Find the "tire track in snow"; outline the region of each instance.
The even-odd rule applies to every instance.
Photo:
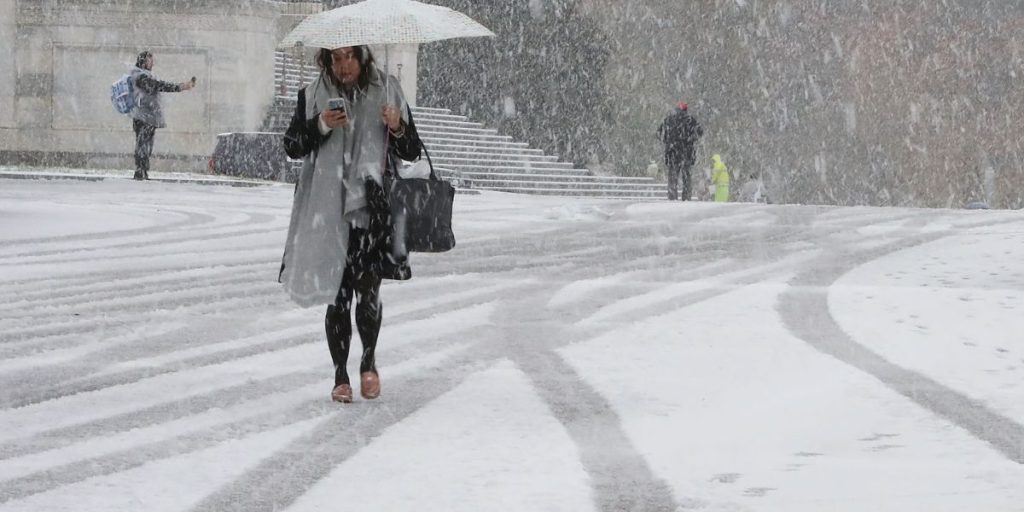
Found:
[[[139,378],[150,377],[164,372],[150,368],[127,371],[116,376],[104,375],[95,379],[87,379],[88,375],[95,373],[94,365],[87,362],[91,359],[99,359],[106,365],[127,364],[137,361],[137,356],[151,359],[161,355],[160,350],[146,352],[155,341],[140,338],[122,341],[118,345],[132,343],[132,349],[128,350],[115,346],[97,348],[78,358],[57,363],[44,360],[22,364],[30,374],[14,372],[0,381],[9,385],[10,395],[0,402],[2,406],[17,407],[132,382],[126,375]],[[398,309],[396,317],[386,322],[382,336],[389,336],[389,332],[421,317],[429,317],[457,315],[464,310],[496,299],[524,285],[510,281],[494,285],[457,290],[447,294],[421,297],[419,301],[407,300]],[[175,368],[186,369],[215,364],[297,344],[297,340],[284,339],[276,340],[272,339],[244,347],[232,347],[215,354],[205,354],[176,363]],[[219,332],[241,334],[235,326],[225,324],[224,318],[213,318],[206,321],[209,325],[200,325],[160,335],[155,342],[166,350],[172,343],[158,341],[168,339],[175,340],[198,333],[208,337]],[[301,330],[316,338],[322,338],[322,327],[307,322]],[[279,328],[286,331],[296,330],[292,324]],[[258,315],[259,311],[254,309],[251,314]],[[202,347],[192,347],[185,350],[194,350]],[[430,290],[422,290],[426,296]],[[223,345],[235,340],[218,344]]]
[[[534,380],[536,387],[557,418],[563,423],[580,450],[583,463],[592,479],[599,509],[609,511],[632,510],[677,510],[683,508],[704,508],[705,502],[688,497],[676,497],[665,482],[653,472],[632,445],[608,402],[579,376],[556,352],[560,347],[588,339],[595,330],[581,331],[566,330],[566,325],[573,320],[573,313],[579,321],[587,310],[550,312],[538,304],[547,304],[542,297],[530,296],[501,307],[510,313],[508,321],[497,330],[499,336],[504,336],[502,346],[516,346],[516,350],[507,355]],[[638,313],[632,320],[640,323],[645,318],[661,315],[665,309],[674,309],[708,299],[732,290],[717,289],[683,298],[684,304],[670,303]],[[755,283],[761,280],[756,275],[744,277],[743,282]],[[797,238],[813,236],[798,230]],[[771,259],[782,260],[787,254],[776,254]],[[617,446],[617,450],[609,451],[606,446]],[[524,324],[532,328],[523,329]]]
[[[110,270],[97,270],[59,278],[47,277],[5,282],[0,297],[0,306],[23,300],[45,300],[53,297],[57,290],[70,296],[83,295],[92,291],[107,291],[113,289],[132,289],[136,287],[151,284],[157,285],[162,282],[181,282],[230,270],[249,267],[274,267],[274,276],[279,265],[271,265],[266,259],[246,255],[245,259],[236,257],[233,261],[224,261],[214,260],[202,266],[182,266],[150,267],[141,270],[129,268],[118,271],[114,276]]]
[[[620,448],[630,446],[618,419],[608,414],[610,407],[598,393],[583,382],[554,350],[574,341],[574,335],[563,333],[565,318],[563,312],[547,312],[543,305],[554,291],[543,286],[517,293],[520,298],[502,300],[498,307],[500,324],[480,334],[483,338],[497,341],[475,345],[468,358],[447,373],[457,375],[466,373],[461,367],[472,362],[489,364],[504,358],[512,359],[542,389],[541,395],[558,420],[562,422],[582,453],[584,465],[594,482],[600,508],[604,510],[677,510],[677,505],[667,485],[653,474],[639,454],[629,448],[607,451],[609,443]],[[302,441],[276,455],[238,481],[208,498],[196,511],[249,510],[275,510],[286,507],[338,464],[348,459],[367,442],[389,426],[400,421],[416,410],[426,388],[428,396],[438,396],[454,388],[459,382],[449,375],[419,382],[412,390],[400,390],[405,400],[389,406],[390,417],[369,418],[355,424],[327,426]],[[548,318],[540,335],[533,329],[538,323],[532,316],[539,314]],[[538,253],[546,250],[542,243],[525,245]],[[302,455],[314,450],[320,456],[313,458]],[[586,267],[581,273],[593,273],[593,267]]]
[[[316,332],[315,326],[309,326],[310,334],[301,336],[285,338],[285,342],[274,343],[268,339],[257,345],[241,346],[237,343],[223,343],[219,345],[232,345],[223,350],[216,349],[208,350],[203,347],[198,347],[194,350],[200,352],[193,357],[182,357],[172,358],[165,372],[155,371],[144,375],[145,381],[152,382],[147,387],[153,387],[154,378],[161,377],[165,380],[169,378],[174,382],[180,379],[172,374],[181,371],[190,375],[185,382],[189,382],[202,376],[206,367],[215,367],[219,365],[230,365],[235,367],[253,364],[244,360],[267,351],[285,351],[290,346],[299,346],[307,344],[321,345],[323,334]],[[407,330],[403,324],[414,324],[418,321],[398,322],[388,328],[396,333],[405,331],[408,337],[423,330],[411,326]],[[473,309],[477,307],[477,301],[473,307],[446,311],[446,315],[454,318],[469,314],[472,318],[481,315]],[[116,382],[108,383],[98,391],[108,388],[117,388],[138,383],[124,380],[122,374]],[[85,391],[76,386],[72,386],[72,394],[53,397],[49,399],[75,398]],[[457,328],[462,325],[474,325],[464,317],[460,323],[451,325]],[[289,332],[304,331],[306,326],[297,328],[289,323]],[[384,347],[402,346],[407,343],[392,343]],[[321,378],[328,380],[330,372],[325,371]],[[67,407],[63,407],[62,412],[73,414]],[[92,396],[86,396],[81,398],[95,401]],[[130,391],[118,389],[118,393],[125,393]],[[53,393],[52,389],[44,392]],[[52,402],[46,407],[53,407]],[[215,388],[212,393],[218,392]]]
[[[244,218],[230,222],[221,222],[209,227],[181,229],[169,232],[161,230],[126,238],[122,237],[108,239],[109,243],[82,245],[81,241],[63,241],[53,244],[69,247],[44,250],[36,250],[19,253],[0,254],[0,264],[8,264],[8,260],[14,260],[16,264],[20,259],[27,259],[29,263],[37,259],[45,261],[58,257],[70,261],[72,256],[98,252],[172,245],[187,242],[218,240],[225,236],[244,236],[264,233],[268,231],[280,231],[283,237],[287,227],[287,222],[269,215],[247,214]],[[242,226],[248,229],[237,229]]]
[[[629,439],[618,416],[604,397],[590,385],[557,353],[557,349],[578,341],[579,334],[572,334],[566,327],[564,312],[550,310],[539,305],[548,304],[554,289],[506,303],[502,306],[509,314],[508,319],[497,326],[496,333],[509,358],[532,380],[539,395],[576,444],[583,466],[590,478],[598,509],[605,511],[653,511],[678,510],[682,508],[666,482],[654,472]]]
[[[523,340],[530,338],[531,332],[523,332],[523,325],[537,326],[537,322],[524,322],[524,317],[516,313],[536,314],[543,302],[535,293],[519,300],[519,309],[504,301],[500,307],[507,325],[490,333],[505,342],[490,346],[488,350],[499,354],[477,353],[473,359],[479,361],[493,361],[508,354],[498,347],[517,347],[511,358],[536,381],[539,388],[550,391],[542,394],[584,453],[584,464],[595,483],[600,508],[604,510],[675,510],[677,505],[666,485],[651,473],[645,462],[637,454],[616,450],[616,455],[610,456],[605,448],[611,443],[618,447],[629,445],[618,421],[607,419],[609,407],[600,396],[581,381],[553,350],[572,341],[574,337],[569,333],[559,341],[559,326],[563,325],[564,316],[552,317],[550,329],[542,329],[549,338],[540,350],[531,350],[532,346],[523,347]],[[347,459],[354,451],[333,447],[350,439],[337,439],[337,432],[324,432],[268,462],[262,470],[253,471],[248,479],[234,484],[208,500],[196,510],[266,510],[287,505],[333,466],[321,460],[296,460],[294,453],[313,449],[322,450],[325,445],[338,463]],[[284,482],[270,481],[265,476],[272,468],[289,467],[289,475]],[[358,439],[369,435],[375,430],[344,428]],[[241,503],[236,499],[247,489],[260,489],[258,495],[247,495]],[[623,466],[633,478],[628,480],[621,477]],[[695,500],[683,500],[688,506],[700,506]],[[582,417],[602,425],[595,429],[592,422],[578,421]],[[530,354],[525,361],[515,354]],[[552,375],[567,378],[550,380]]]
[[[129,313],[151,312],[157,315],[179,316],[187,314],[215,314],[220,311],[234,308],[267,307],[284,304],[285,298],[280,295],[279,289],[271,283],[260,284],[261,289],[254,290],[247,286],[237,286],[226,291],[207,289],[190,291],[187,295],[174,295],[174,302],[159,298],[159,294],[144,300],[136,300],[133,306],[123,308],[126,314],[110,315],[101,315],[81,321],[75,319],[73,314],[67,321],[51,320],[47,323],[28,326],[5,327],[5,334],[2,344],[20,343],[22,351],[29,348],[32,342],[48,337],[64,338],[71,333],[80,336],[85,333],[102,332],[108,327],[136,323],[140,320]],[[146,308],[145,305],[157,306],[157,308]],[[0,345],[0,350],[6,348]]]
[[[828,306],[828,288],[843,275],[856,267],[898,251],[921,245],[948,236],[948,231],[910,237],[874,250],[853,251],[836,248],[834,253],[827,254],[790,280],[791,289],[781,294],[778,309],[783,320],[793,333],[814,348],[843,362],[873,376],[895,392],[908,398],[924,408],[962,428],[978,439],[986,442],[1010,460],[1024,465],[1024,426],[992,410],[981,403],[920,373],[899,366],[858,343],[844,331],[835,320]],[[978,227],[993,225],[998,223],[979,223]]]
[[[430,404],[434,398],[454,389],[474,371],[485,369],[492,360],[482,361],[476,358],[456,357],[445,371],[422,373],[414,377],[387,378],[386,384],[388,396],[401,396],[401,400],[372,403],[365,402],[355,403],[340,409],[334,421],[323,424],[313,432],[272,455],[237,479],[206,498],[191,510],[194,512],[246,512],[282,510],[292,503],[315,483],[330,474],[331,469],[352,457],[389,427],[403,421],[420,409]]]
[[[214,224],[218,221],[216,216],[201,211],[171,210],[170,214],[183,215],[184,219],[166,224],[133,229],[106,231],[94,233],[89,233],[0,241],[0,251],[8,248],[57,243],[75,243],[93,241],[118,240],[128,236],[151,234],[155,230],[161,231],[168,230],[172,231],[179,230],[185,231],[208,224]]]
[[[241,285],[251,286],[253,282],[259,282],[261,277],[271,276],[274,272],[268,265],[263,267],[241,272],[211,276],[160,280],[151,280],[147,283],[138,285],[96,286],[77,292],[57,294],[53,292],[38,295],[35,299],[23,300],[17,308],[0,306],[0,310],[12,310],[5,314],[4,320],[29,320],[49,316],[56,312],[64,312],[73,311],[79,314],[85,314],[103,312],[114,310],[121,312],[142,308],[134,302],[149,297],[173,294],[188,297],[189,292],[202,292],[223,287],[229,288]]]
[[[217,422],[205,429],[192,429],[188,414],[166,415],[162,418],[167,423],[178,423],[185,432],[169,434],[171,438],[128,449],[115,449],[98,457],[90,457],[54,467],[37,460],[33,466],[40,470],[0,483],[0,503],[81,481],[87,478],[129,470],[158,458],[167,458],[210,447],[220,442],[255,434],[325,415],[339,416],[352,409],[340,409],[323,398],[329,389],[324,383],[324,372],[303,372],[275,378],[266,385],[254,385],[255,397],[267,392],[297,394],[303,399],[297,405],[292,401],[278,401],[279,408],[253,413],[241,421],[228,414],[219,415],[233,420]],[[75,444],[85,445],[80,438],[60,434],[69,429],[89,429],[107,423],[108,431],[93,433],[92,438],[134,434],[136,429],[156,428],[158,424],[141,424],[137,416],[126,413],[117,418],[109,418],[86,425],[65,428],[34,437],[32,449],[25,449],[26,443],[0,447],[0,467],[8,463],[23,467],[25,462],[8,460],[17,457],[23,458]],[[439,340],[425,340],[432,350],[424,351],[420,343],[406,343],[400,351],[405,358],[390,366],[389,387],[401,391],[409,379],[406,375],[412,367],[435,366],[453,354],[450,342]],[[226,407],[265,406],[265,399],[245,400],[240,396],[236,402],[226,403],[222,392],[220,396],[200,395],[196,401],[215,401],[216,405],[207,402],[194,410],[194,416],[202,416]],[[178,410],[173,404],[167,404],[154,410]],[[109,422],[122,421],[116,430],[110,431]],[[45,444],[40,441],[52,438],[55,443]],[[133,420],[130,427],[122,422]],[[478,316],[478,311],[465,313]],[[88,445],[78,451],[87,451]]]
[[[0,270],[4,267],[13,268],[59,264],[64,265],[86,265],[121,260],[125,261],[156,258],[163,256],[183,256],[200,255],[208,252],[213,254],[229,252],[224,250],[209,250],[201,247],[202,242],[214,240],[220,241],[230,238],[242,239],[267,236],[268,230],[250,230],[245,232],[236,232],[228,234],[165,243],[161,242],[131,246],[130,250],[102,248],[81,250],[76,253],[88,253],[75,257],[59,254],[50,256],[32,257],[22,257],[12,261],[0,262]],[[231,248],[236,251],[276,249],[276,245],[259,240],[245,243],[239,243]]]
[[[35,291],[17,293],[7,297],[8,302],[0,301],[0,311],[4,312],[4,318],[15,318],[37,314],[39,310],[85,305],[93,307],[100,301],[110,301],[152,294],[143,289],[152,288],[160,290],[178,290],[193,287],[199,282],[208,286],[236,281],[249,282],[266,282],[268,277],[276,277],[276,268],[263,262],[249,264],[240,264],[227,271],[222,269],[211,272],[204,269],[186,269],[166,273],[150,274],[113,281],[109,279],[98,279],[87,285],[74,284],[60,287],[60,294],[53,288],[41,289],[37,287]]]
[[[616,416],[608,416],[606,400],[575,376],[554,351],[558,346],[585,339],[588,334],[547,328],[554,322],[564,322],[564,311],[535,317],[554,291],[540,286],[533,294],[515,290],[508,301],[500,304],[502,326],[475,331],[467,337],[481,339],[447,371],[427,373],[415,378],[385,377],[386,394],[397,399],[370,405],[376,409],[336,409],[340,421],[279,452],[260,466],[209,498],[200,509],[268,509],[273,504],[286,503],[309,487],[303,485],[327,473],[323,460],[307,461],[309,454],[295,453],[293,449],[323,450],[325,441],[337,441],[340,446],[327,445],[329,460],[344,461],[383,430],[429,404],[433,396],[454,388],[460,381],[458,377],[512,354],[520,367],[542,388],[542,396],[581,448],[588,471],[597,476],[595,483],[601,509],[616,510],[629,506],[639,510],[677,509],[676,500],[634,449],[610,456],[602,443],[628,441]],[[619,239],[632,228],[627,225],[606,229],[601,236],[572,235],[571,230],[559,233],[569,239],[566,243],[549,244],[539,239],[551,233],[530,234],[525,248],[504,246],[509,242],[498,240],[486,251],[454,251],[443,258],[423,259],[431,264],[416,276],[472,272],[476,269],[494,270],[522,280],[524,269],[544,280],[551,277],[565,282],[566,278],[591,276],[607,264],[605,255],[593,248],[604,236]],[[199,414],[218,407],[246,404],[246,396],[284,389],[297,390],[297,381],[307,378],[310,386],[330,380],[320,370],[297,374],[286,374],[276,378],[275,387],[256,381],[238,385],[237,401],[225,400],[224,388],[214,389],[215,398],[200,394],[198,400],[206,399],[208,408],[193,407]],[[612,265],[629,270],[640,270],[656,283],[658,273],[657,256],[650,256],[651,246],[640,233],[633,238],[612,244],[615,248],[610,257],[623,259]],[[153,425],[152,420],[162,415],[168,422],[182,419],[195,399],[188,396],[167,407],[154,407],[140,414],[137,410],[93,421],[90,425],[119,426],[135,423],[142,427]],[[668,254],[724,254],[713,248],[731,246],[744,234],[736,233],[726,240],[701,232],[662,245]],[[168,446],[142,449],[143,456],[131,456],[127,452],[91,460],[91,468],[111,466],[115,472],[144,458],[145,454],[161,456],[174,452]],[[400,317],[427,317],[445,309],[445,305],[406,306],[405,302],[412,296],[429,297],[429,286],[407,295],[399,293],[393,304]],[[81,429],[76,426],[62,428],[64,439],[87,440],[110,431]],[[89,472],[89,465],[64,466],[49,474],[61,482],[76,481],[74,473]],[[185,451],[204,444],[204,438],[217,439],[205,431],[191,441],[183,441]],[[614,481],[624,467],[638,478],[629,484]],[[477,301],[473,297],[463,297],[447,307],[468,307]],[[186,359],[173,363],[182,371],[199,362]],[[55,431],[48,431],[25,443],[55,438]],[[282,475],[277,464],[296,462],[295,468]],[[238,354],[224,352],[209,361],[223,356],[223,361],[235,361]],[[535,337],[525,344],[526,355],[517,341],[522,335]],[[652,312],[648,310],[626,314],[641,320]],[[700,217],[722,219],[716,212],[701,212]],[[514,262],[516,254],[535,262]],[[591,312],[584,309],[575,315],[578,320]],[[402,326],[388,324],[382,334]],[[594,429],[587,428],[587,418],[596,422]],[[246,428],[243,423],[225,428]],[[545,332],[529,332],[536,326]],[[0,453],[12,448],[0,445]],[[633,293],[650,290],[642,286]],[[342,440],[346,431],[354,435]],[[678,307],[673,301],[664,307]],[[536,320],[535,326],[522,321]],[[324,397],[330,385],[324,384]],[[271,416],[281,411],[268,411]]]

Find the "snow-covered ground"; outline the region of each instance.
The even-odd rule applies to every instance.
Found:
[[[752,511],[1024,511],[1024,212],[613,202],[486,193],[456,197],[457,249],[444,254],[413,256],[413,281],[384,284],[385,322],[378,351],[383,388],[381,399],[341,405],[329,401],[332,375],[320,308],[296,309],[275,284],[293,190],[288,186],[235,187],[109,179],[97,182],[0,179],[0,511],[316,511],[323,510],[440,511],[655,510]]]

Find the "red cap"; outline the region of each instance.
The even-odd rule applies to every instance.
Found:
[[[688,105],[687,102],[683,101],[681,101],[677,104],[678,108],[679,108],[683,110],[687,110],[688,109]]]

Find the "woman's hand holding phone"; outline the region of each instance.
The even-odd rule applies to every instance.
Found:
[[[323,124],[332,129],[343,127],[347,125],[348,121],[348,117],[346,112],[342,110],[323,110],[320,115]]]
[[[332,129],[346,126],[348,121],[347,110],[347,103],[344,98],[339,97],[327,100],[327,108],[321,114],[321,120],[323,124]]]

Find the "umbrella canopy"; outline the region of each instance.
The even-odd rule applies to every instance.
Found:
[[[358,3],[341,7],[309,16],[304,20],[283,39],[279,46],[283,48],[299,45],[303,46],[332,49],[349,46],[379,44],[417,44],[462,37],[493,37],[494,33],[462,13],[447,8],[409,0],[366,0]]]

